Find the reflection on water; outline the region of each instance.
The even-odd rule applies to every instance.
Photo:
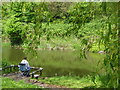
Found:
[[[73,51],[67,50],[63,51],[55,50],[57,51],[42,50],[41,51],[37,51],[38,57],[39,58],[37,58],[30,53],[26,55],[28,58],[28,60],[31,66],[43,67],[44,68],[43,73],[44,76],[48,76],[61,75],[77,75],[82,76],[88,74],[89,74],[94,71],[97,66],[97,62],[102,58],[102,56],[98,54],[89,53],[87,56],[88,59],[83,59],[82,61],[79,57],[79,52],[77,51]],[[3,47],[2,50],[3,48],[2,52],[2,56],[3,60],[6,59],[10,61],[10,62],[14,64],[18,64],[22,59],[25,55],[22,49],[16,49],[12,47]]]

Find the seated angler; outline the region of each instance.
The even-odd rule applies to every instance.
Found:
[[[30,66],[27,60],[27,56],[26,58],[25,56],[21,62],[18,67],[19,67],[19,69],[22,73],[23,76],[25,76],[29,77],[30,75]]]

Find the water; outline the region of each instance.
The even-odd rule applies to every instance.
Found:
[[[87,56],[87,59],[82,59],[82,61],[79,57],[79,53],[78,51],[66,50],[62,51],[58,50],[54,51],[44,50],[37,51],[38,57],[39,58],[37,58],[30,53],[28,51],[28,53],[26,56],[25,54],[22,49],[17,49],[13,47],[8,47],[8,46],[6,47],[2,47],[2,56],[3,60],[5,59],[10,61],[13,64],[19,64],[23,58],[25,56],[29,57],[28,58],[28,62],[30,63],[30,66],[40,67],[44,68],[43,72],[43,76],[52,76],[59,75],[57,76],[66,75],[70,75],[81,76],[90,74],[96,70],[97,65],[98,61],[102,59],[104,57],[101,55],[93,53],[89,53]]]

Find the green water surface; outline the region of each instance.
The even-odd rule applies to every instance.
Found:
[[[38,50],[37,53],[38,57],[36,58],[33,54],[28,51],[28,54],[25,54],[22,49],[18,49],[13,47],[8,46],[4,46],[3,48],[2,46],[2,56],[3,60],[5,59],[10,61],[13,64],[19,64],[25,55],[26,56],[28,57],[28,61],[31,67],[32,66],[38,67],[42,67],[44,68],[43,72],[43,76],[50,76],[59,75],[57,76],[66,75],[72,75],[81,76],[90,74],[95,71],[96,71],[96,66],[97,68],[98,61],[103,59],[103,55],[101,55],[97,53],[88,53],[87,55],[87,59],[80,59],[79,51],[65,50],[64,51],[56,50],[51,51],[49,50]]]

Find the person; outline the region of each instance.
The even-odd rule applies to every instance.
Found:
[[[22,75],[25,76],[29,77],[30,75],[30,66],[28,60],[27,62],[27,57],[24,57],[22,61],[21,62],[18,67],[19,67],[19,70],[23,72]]]

